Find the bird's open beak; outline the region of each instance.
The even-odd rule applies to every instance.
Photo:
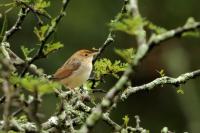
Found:
[[[99,50],[93,50],[93,51],[92,55],[95,56],[98,54],[99,54]]]

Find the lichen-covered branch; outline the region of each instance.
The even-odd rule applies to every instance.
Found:
[[[26,132],[37,133],[38,132],[37,128],[35,124],[31,122],[21,123],[13,119],[11,120],[10,121],[10,125],[9,123],[10,130],[21,132]],[[6,123],[4,121],[0,121],[0,130],[3,130],[3,125]]]
[[[143,43],[141,44],[138,44],[139,47],[137,53],[136,52],[136,57],[133,62],[124,73],[122,76],[114,86],[108,92],[105,96],[101,103],[102,104],[97,105],[95,109],[92,112],[87,119],[85,123],[81,128],[79,131],[81,133],[87,133],[91,131],[91,130],[101,118],[103,113],[113,104],[115,96],[117,96],[121,90],[125,85],[128,80],[129,80],[129,76],[133,73],[133,67],[137,65],[140,59],[143,57],[146,50],[145,46],[146,47],[147,47],[146,44],[143,44],[145,41],[141,40],[143,39],[147,39],[145,37],[145,32],[144,34],[140,36],[138,35],[137,37],[138,43]],[[137,0],[130,0],[127,6],[129,7],[129,11],[133,9],[135,10],[138,5],[133,5],[136,4],[137,4]],[[143,27],[141,27],[137,30],[142,30],[143,33]],[[132,14],[134,15],[136,14]],[[134,17],[136,16],[132,16]],[[138,12],[139,14],[139,11]]]
[[[184,26],[176,28],[177,29],[173,29],[158,35],[153,35],[149,40],[147,44],[149,45],[149,52],[154,46],[158,45],[163,42],[176,37],[181,37],[182,34],[190,31],[193,31],[200,28],[200,22],[195,22],[191,24],[185,24]]]
[[[146,34],[142,26],[142,24],[138,29],[141,34],[137,34],[136,36],[138,45],[138,48],[135,56],[132,63],[130,65],[118,81],[110,90],[105,96],[101,103],[102,104],[97,105],[95,109],[92,112],[87,119],[85,124],[83,125],[79,131],[81,133],[86,133],[90,132],[93,127],[95,126],[99,119],[101,119],[103,113],[111,106],[112,106],[115,96],[119,95],[119,94],[125,86],[129,79],[129,77],[133,72],[135,68],[144,58],[150,51],[155,44],[158,44],[171,38],[175,37],[180,34],[185,32],[193,30],[199,28],[199,24],[197,23],[196,23],[193,25],[187,26],[173,30],[170,31],[156,36],[153,39],[153,37],[148,41],[146,41]],[[130,0],[127,6],[130,13],[131,11],[134,18],[135,16],[136,15],[140,15],[138,9],[137,0]]]
[[[121,98],[123,100],[127,98],[128,98],[128,96],[141,90],[150,90],[158,86],[162,85],[169,84],[173,85],[177,87],[180,86],[180,85],[185,83],[189,80],[193,79],[197,77],[200,77],[200,69],[197,70],[192,72],[189,72],[181,75],[176,78],[174,78],[166,76],[159,78],[156,79],[151,82],[140,86],[130,87],[129,87],[122,93]]]

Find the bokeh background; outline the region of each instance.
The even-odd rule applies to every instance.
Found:
[[[139,115],[141,119],[141,126],[148,129],[153,133],[160,132],[162,127],[167,126],[171,131],[182,132],[187,131],[191,133],[200,133],[200,79],[195,79],[182,86],[185,95],[177,94],[177,89],[171,86],[159,87],[151,91],[141,91],[132,95],[125,101],[118,104],[117,108],[112,113],[111,117],[120,124],[123,124],[122,116],[127,115],[131,118],[130,119],[129,125],[135,125],[134,115]],[[47,59],[42,59],[36,62],[38,66],[44,69],[45,73],[50,74],[54,73],[57,68],[64,63],[69,56],[77,50],[84,48],[87,49],[96,48],[100,47],[105,40],[109,30],[108,24],[121,9],[123,1],[121,0],[71,0],[71,1],[67,9],[67,13],[65,17],[59,25],[53,39],[62,42],[65,46],[60,51],[50,55]],[[194,70],[200,68],[200,38],[189,38],[177,39],[178,38],[167,41],[153,50],[145,60],[141,63],[133,77],[133,85],[140,85],[151,81],[159,76],[156,70],[164,69],[166,74],[167,75],[176,77],[182,73]],[[200,1],[196,0],[139,0],[139,6],[142,16],[156,24],[169,29],[183,25],[187,19],[189,17],[193,16],[195,19],[200,21],[199,7]],[[38,44],[36,37],[33,32],[34,25],[37,23],[33,15],[29,15],[26,19],[22,30],[16,33],[10,40],[11,49],[23,57],[20,48],[21,45],[31,48],[38,47],[34,44]],[[113,48],[126,48],[135,47],[134,40],[132,37],[122,33],[117,33],[115,42],[105,50],[103,57],[113,59],[119,58],[114,52]],[[41,112],[45,113],[45,120],[55,111],[57,101],[54,94],[44,95],[44,100],[42,104]],[[60,6],[60,1],[52,0],[51,6],[48,10],[53,17],[58,13]],[[110,132],[112,129],[102,122],[100,122],[94,130],[95,133]],[[8,27],[12,26],[16,19],[17,15],[18,9],[15,9],[7,14],[8,22]],[[105,87],[102,88],[106,90],[115,83],[115,79],[109,78],[108,80],[113,82],[107,82]],[[3,22],[3,13],[6,8],[0,7],[1,18],[0,19],[0,26]],[[9,0],[0,0],[0,4],[5,2],[9,2]]]

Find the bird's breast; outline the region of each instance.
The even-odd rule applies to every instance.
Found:
[[[88,64],[88,63],[86,64],[82,63],[79,68],[75,71],[67,78],[62,80],[63,83],[68,87],[73,89],[74,88],[81,86],[84,82],[88,80],[92,70],[92,63]]]

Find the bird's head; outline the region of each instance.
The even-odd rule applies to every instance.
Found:
[[[87,50],[84,49],[80,50],[73,54],[73,57],[77,58],[82,61],[92,61],[93,57],[98,54],[98,51],[92,50]]]

